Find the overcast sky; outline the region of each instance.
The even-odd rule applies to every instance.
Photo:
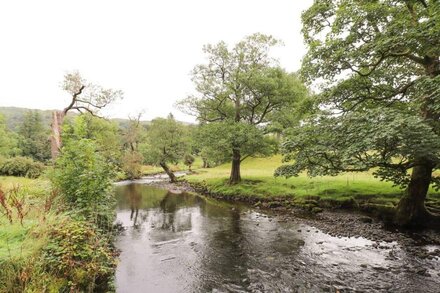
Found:
[[[88,81],[124,91],[124,100],[115,104],[106,111],[107,116],[124,118],[145,109],[144,119],[165,116],[171,111],[179,120],[190,121],[195,119],[178,112],[173,106],[176,101],[185,97],[193,91],[189,73],[195,65],[204,62],[202,45],[223,40],[232,45],[247,35],[258,32],[272,35],[284,41],[285,46],[273,52],[285,69],[292,71],[298,70],[305,50],[301,34],[300,13],[311,5],[312,0],[184,0],[153,1],[141,0],[65,0],[0,1],[0,106],[13,106],[43,109],[64,108],[70,97],[60,89],[60,84],[66,71],[78,70]]]

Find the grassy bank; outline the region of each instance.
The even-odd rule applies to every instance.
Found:
[[[0,177],[0,292],[61,292],[76,291],[87,292],[98,284],[105,286],[102,276],[113,273],[114,257],[108,245],[108,239],[100,235],[93,226],[79,219],[75,219],[69,212],[63,209],[63,204],[52,190],[49,181],[44,179],[31,179],[15,177]]]
[[[305,174],[290,178],[273,178],[274,170],[281,165],[281,155],[268,158],[248,158],[242,164],[242,183],[231,186],[227,184],[230,170],[230,164],[225,164],[214,168],[197,170],[197,173],[185,177],[192,184],[204,188],[207,192],[227,198],[233,198],[246,201],[271,203],[275,205],[284,204],[302,206],[311,209],[315,207],[362,207],[368,209],[376,207],[391,208],[395,206],[399,200],[403,191],[390,183],[381,181],[368,172],[360,173],[346,173],[335,177],[327,176],[310,178]],[[440,206],[440,193],[430,189],[428,203],[435,206]]]

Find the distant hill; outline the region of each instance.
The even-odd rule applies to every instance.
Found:
[[[42,118],[44,124],[50,126],[50,125],[52,118],[52,112],[55,110],[40,110],[23,108],[15,107],[0,107],[0,114],[1,114],[5,117],[6,123],[9,129],[14,131],[18,128],[22,121],[25,113],[30,110],[37,111],[39,112]]]
[[[31,110],[39,112],[42,118],[44,124],[50,127],[52,119],[52,114],[54,110],[50,110],[32,109],[16,107],[0,107],[0,113],[5,117],[6,123],[9,129],[15,132],[21,124],[23,117],[26,112]],[[111,119],[111,121],[115,121],[121,128],[127,128],[129,121],[129,119],[115,118]],[[67,117],[73,117],[79,114],[73,113],[69,113]],[[144,125],[148,125],[151,121],[140,121]],[[190,125],[191,123],[182,122],[183,124]]]

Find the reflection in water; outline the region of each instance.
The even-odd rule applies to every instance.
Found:
[[[138,185],[133,185],[135,184],[131,185],[127,185],[127,193],[131,195],[128,198],[130,203],[130,207],[131,211],[130,218],[133,222],[133,226],[136,227],[137,225],[137,221],[139,210],[140,202],[142,198],[141,189],[140,191],[141,187]]]
[[[403,267],[423,265],[432,273],[440,270],[439,260],[425,261],[411,261],[400,246],[393,244],[381,249],[374,247],[372,242],[362,238],[332,237],[314,228],[293,222],[285,222],[242,206],[223,203],[188,194],[174,194],[164,190],[138,184],[117,186],[116,191],[118,205],[117,220],[127,229],[118,238],[116,245],[122,251],[116,275],[117,292],[318,292],[327,291],[334,292],[337,287],[340,291],[397,292],[438,292],[438,280],[434,277],[429,277],[407,272]],[[412,281],[402,281],[402,277]],[[391,254],[397,258],[390,258]]]

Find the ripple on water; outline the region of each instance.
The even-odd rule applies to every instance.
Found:
[[[115,242],[121,253],[116,275],[117,292],[324,292],[333,292],[337,289],[348,292],[438,292],[439,282],[440,262],[438,258],[420,259],[408,253],[407,249],[394,242],[376,242],[360,237],[335,237],[300,222],[281,219],[238,205],[233,205],[186,194],[174,194],[167,191],[139,184],[128,184],[115,187],[118,204],[117,221],[126,229]],[[426,251],[435,251],[438,246],[425,246]]]

